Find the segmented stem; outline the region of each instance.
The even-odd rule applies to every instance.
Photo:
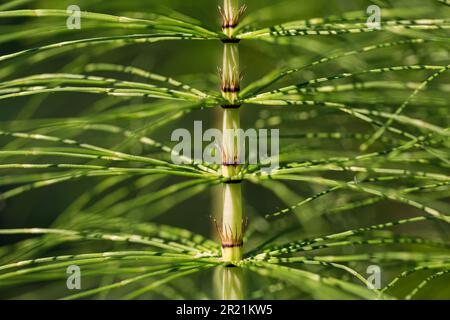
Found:
[[[223,19],[223,32],[225,36],[223,40],[224,45],[223,62],[223,66],[221,72],[221,89],[223,98],[226,102],[222,105],[223,111],[223,135],[222,158],[222,174],[224,178],[223,195],[223,207],[222,220],[221,224],[218,228],[222,243],[222,252],[223,260],[231,264],[240,261],[242,257],[243,235],[245,229],[242,208],[242,197],[240,172],[241,168],[240,161],[239,147],[237,139],[237,133],[240,126],[239,104],[240,82],[239,52],[238,43],[233,38],[233,33],[239,22],[244,7],[239,8],[239,0],[224,0],[224,7],[220,9]]]

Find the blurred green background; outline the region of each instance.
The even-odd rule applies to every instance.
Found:
[[[13,63],[0,62],[0,77],[4,80],[34,74],[56,72],[81,73],[86,64],[100,62],[130,65],[182,80],[200,89],[219,91],[220,84],[217,69],[221,64],[223,44],[218,41],[165,41],[152,44],[136,44],[115,48],[104,45],[69,50],[41,61],[20,60]],[[348,191],[336,192],[297,210],[292,218],[268,222],[262,217],[266,214],[278,211],[324,189],[313,185],[293,183],[273,184],[268,188],[246,182],[244,186],[245,212],[252,226],[252,236],[247,245],[249,249],[269,237],[273,232],[297,223],[299,228],[288,237],[299,239],[413,216],[421,211],[389,200],[337,214],[328,213],[330,209],[365,196]],[[240,48],[244,87],[280,66],[301,66],[319,57],[399,38],[393,33],[346,35],[334,37],[298,37],[271,42],[259,41],[242,41]],[[116,108],[150,102],[140,98],[126,99],[74,93],[38,95],[0,101],[0,130],[25,131],[39,128],[40,122],[89,115],[86,111],[94,106],[100,114],[109,104]],[[429,18],[448,17],[448,10],[435,1],[290,0],[286,1],[246,0],[247,12],[255,15],[257,24],[264,26],[286,21],[340,15],[345,12],[360,11],[363,16],[367,7],[375,3],[384,8],[411,8],[406,18]],[[49,227],[78,197],[102,182],[101,178],[87,178],[34,190],[0,203],[0,228]],[[349,133],[371,132],[370,126],[338,112],[310,107],[294,109],[244,106],[241,114],[242,128],[280,128],[280,135],[323,131]],[[134,221],[154,221],[184,228],[208,237],[216,237],[210,217],[220,213],[220,185],[202,191],[184,200],[167,197],[147,207],[138,208],[131,213]],[[346,58],[315,68],[311,68],[287,78],[280,86],[347,71],[406,64],[448,64],[449,54],[447,44],[425,44],[421,46],[402,46],[392,49],[375,51],[359,56]],[[56,1],[44,0],[28,2],[22,7],[64,9],[73,4],[80,6],[82,10],[128,16],[132,13],[162,12],[169,8],[198,19],[215,31],[221,26],[216,0],[180,1],[175,0],[105,1],[88,0]],[[1,19],[0,24],[0,38],[13,31],[28,30],[29,35],[20,40],[0,42],[1,55],[64,40],[129,33],[129,30],[83,30],[69,30],[60,34],[35,34],[34,29],[51,25],[64,26],[65,18]],[[154,130],[153,119],[121,120],[114,124],[133,130],[142,130],[154,139],[169,144],[172,131],[177,128],[193,129],[193,120],[203,120],[205,128],[220,126],[221,108],[196,110]],[[352,140],[307,140],[283,139],[281,147],[284,151],[292,150],[292,155],[297,161],[355,154],[359,145]],[[93,144],[111,147],[119,146],[120,150],[135,154],[156,154],[156,151],[115,135],[87,130],[76,138]],[[437,106],[435,110],[421,108],[420,100],[414,102],[409,110],[410,114],[444,127],[448,126],[448,92],[439,96],[428,97]],[[213,298],[212,273],[208,272],[183,280],[177,287],[182,298]],[[0,297],[32,298],[57,297],[62,293],[61,284],[36,284],[17,288],[17,292],[0,291]],[[397,232],[449,242],[449,228],[438,223],[422,223],[399,228]],[[273,280],[248,275],[247,288],[257,298],[309,298],[296,290],[278,290],[258,296],[257,290],[273,285]],[[336,95],[336,100],[358,103],[373,99],[384,100],[395,107],[409,96],[411,91],[399,92],[390,99],[388,90],[380,90],[360,97],[350,92]],[[357,79],[399,80],[421,82],[429,72],[417,71],[396,74],[362,75]],[[134,187],[135,177],[120,184],[134,188],[126,198],[153,192],[182,179],[169,177],[147,187]],[[422,292],[420,298],[449,299],[450,295],[448,275]],[[87,243],[53,248],[43,255],[72,252],[90,252],[99,244]],[[406,268],[402,263],[394,262],[383,270],[383,284]],[[28,142],[16,143],[7,138],[0,138],[0,147],[13,150],[24,148]],[[366,250],[383,251],[382,247],[367,248],[345,247],[340,253],[350,254]],[[0,237],[0,245],[14,244],[24,237]],[[159,291],[148,298],[165,298]],[[205,292],[205,296],[195,296],[194,291]],[[441,84],[449,81],[448,76],[442,76]],[[69,128],[59,133],[71,136]],[[336,173],[327,176],[336,178],[345,175]],[[0,187],[0,192],[9,190],[12,186]],[[356,266],[363,272],[367,265]],[[412,287],[406,283],[401,291]],[[448,197],[440,202],[448,204]]]

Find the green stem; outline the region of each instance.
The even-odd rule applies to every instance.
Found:
[[[217,294],[219,299],[226,300],[244,300],[244,277],[242,268],[230,268],[224,267],[218,269],[218,274],[219,276],[217,280],[219,283],[218,287],[220,290]]]
[[[221,77],[222,85],[222,95],[226,102],[223,106],[223,121],[222,174],[225,180],[223,188],[223,202],[222,223],[219,229],[222,242],[222,255],[224,262],[233,263],[239,262],[242,258],[242,242],[244,230],[242,206],[242,195],[239,177],[241,169],[237,136],[237,131],[240,127],[239,101],[240,83],[239,50],[238,43],[231,41],[235,29],[243,12],[239,9],[239,0],[224,0],[224,6],[221,11],[223,18],[223,32],[227,37],[224,41],[223,65]]]
[[[242,244],[243,230],[242,203],[241,184],[225,184],[223,188],[223,196],[224,202],[223,206],[222,237],[222,256],[224,261],[233,263],[242,260]]]
[[[227,38],[232,38],[235,30],[239,21],[241,13],[239,5],[239,0],[224,0],[224,6],[221,12],[223,20],[222,29],[223,27],[223,32]]]

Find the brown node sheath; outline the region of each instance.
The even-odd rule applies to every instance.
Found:
[[[239,93],[241,89],[240,86],[240,81],[241,81],[243,77],[242,73],[239,74],[239,77],[225,77],[221,68],[218,68],[219,77],[221,78],[221,91],[224,93]]]
[[[239,104],[227,104],[226,105],[222,105],[220,106],[224,109],[238,109],[242,106]]]
[[[240,92],[240,86],[236,84],[232,84],[232,83],[229,85],[223,85],[221,89],[223,91],[221,92],[230,93],[235,93]]]
[[[235,179],[232,179],[228,180],[224,180],[223,183],[226,184],[239,184],[243,182],[243,180],[241,179],[233,180]]]
[[[241,229],[242,230],[241,234],[233,234],[231,226],[228,225],[224,226],[222,224],[218,224],[216,219],[213,219],[215,226],[220,238],[221,238],[221,242],[222,248],[226,248],[243,247],[243,237],[245,233],[248,223],[248,218],[246,218],[242,220],[242,224]]]
[[[222,28],[226,29],[229,28],[234,28],[238,26],[238,23],[233,23],[231,24],[224,24],[223,23]]]
[[[229,158],[227,154],[226,148],[224,145],[222,148],[222,160],[223,158],[222,165],[225,166],[236,166],[234,167],[241,165],[241,164],[238,158],[238,155],[234,155],[232,162],[231,160],[230,162]]]
[[[225,39],[221,39],[222,43],[240,43],[241,40],[236,38],[223,38]]]
[[[229,16],[227,12],[223,12],[225,11],[219,5],[219,11],[222,17],[222,28],[225,29],[231,29],[237,27],[240,22],[243,15],[247,8],[247,6],[246,5],[242,5],[237,12],[233,12],[231,17]]]

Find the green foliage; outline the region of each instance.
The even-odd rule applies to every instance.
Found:
[[[171,160],[170,130],[176,127],[192,127],[192,118],[216,122],[215,108],[226,101],[221,95],[214,71],[220,40],[228,37],[218,27],[214,1],[167,1],[168,8],[160,6],[158,1],[112,1],[99,4],[80,0],[82,30],[68,30],[65,25],[68,2],[15,0],[0,4],[0,296],[6,298],[38,298],[203,299],[214,298],[212,271],[224,268],[218,243],[208,238],[213,228],[209,217],[218,211],[215,186],[225,181],[218,166],[183,157],[190,164],[174,165]],[[316,1],[248,1],[243,21],[231,36],[240,41],[244,80],[238,103],[242,103],[242,126],[261,128],[280,128],[281,140],[280,167],[270,175],[264,175],[259,165],[244,165],[244,210],[249,217],[244,259],[237,264],[247,280],[245,298],[260,299],[378,299],[449,298],[450,290],[441,284],[447,282],[450,263],[448,235],[450,183],[448,83],[450,10],[448,0],[382,1],[382,30],[368,29],[365,10],[373,1]],[[66,289],[66,268],[72,264],[82,267],[83,289],[75,293]],[[366,268],[375,264],[382,268],[382,290],[368,289]],[[195,19],[175,10],[191,13]]]

